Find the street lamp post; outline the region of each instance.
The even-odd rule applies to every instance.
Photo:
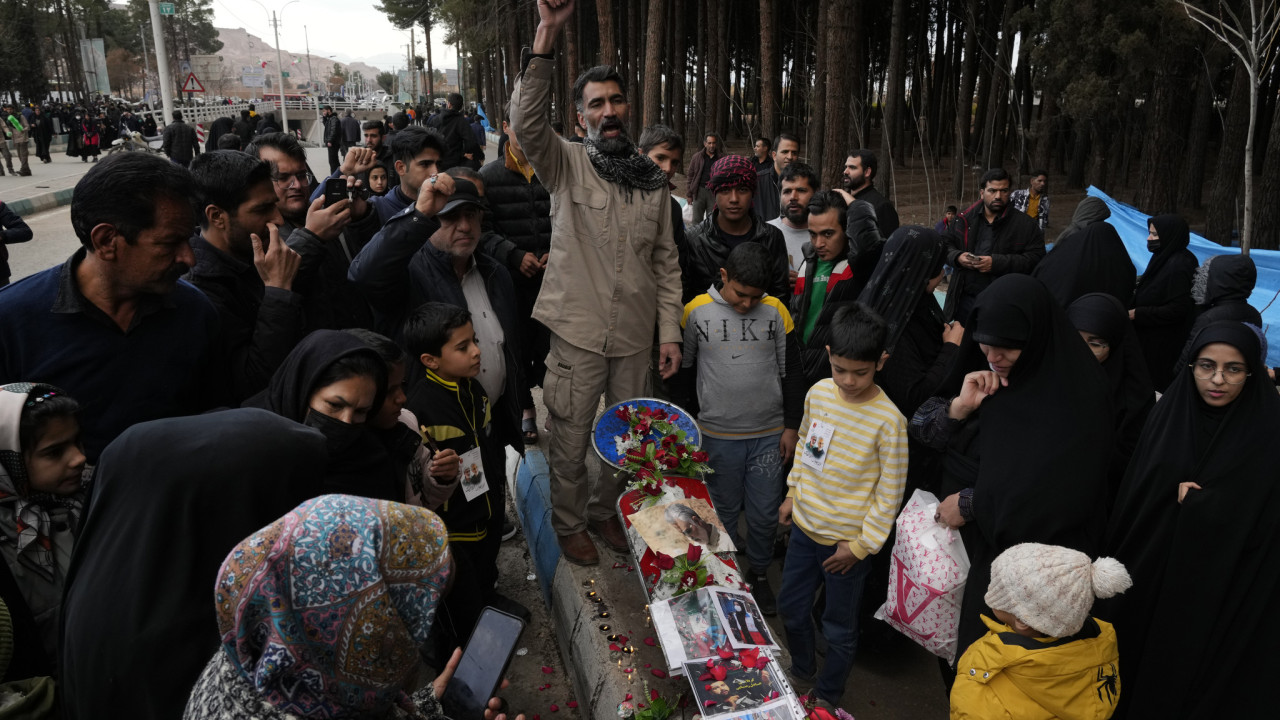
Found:
[[[283,66],[279,38],[279,21],[277,17],[277,11],[269,11],[275,37],[275,45],[277,56],[277,60],[280,97],[281,127],[283,131],[288,132],[288,122],[286,104],[286,97]],[[279,14],[283,15],[283,10],[300,0],[291,0],[279,9]],[[267,7],[257,0],[254,0],[266,13]],[[151,0],[154,5],[157,0]]]
[[[156,49],[157,60],[158,82],[160,90],[162,103],[162,113],[161,124],[166,125],[171,121],[174,104],[172,81],[169,71],[167,53],[162,32],[161,19],[158,0],[149,0],[149,9],[152,26],[154,45]]]

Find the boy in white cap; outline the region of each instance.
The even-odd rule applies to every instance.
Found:
[[[1109,598],[1133,585],[1124,565],[1110,557],[1091,562],[1086,554],[1064,547],[1027,543],[1014,546],[999,555],[992,565],[991,580],[985,599],[998,621],[982,616],[990,632],[971,645],[960,658],[950,700],[952,720],[1016,717],[1020,720],[1088,718],[1092,720],[1112,717],[1120,691],[1118,649],[1114,627],[1089,615],[1095,597]]]

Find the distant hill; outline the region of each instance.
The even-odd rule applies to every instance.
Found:
[[[216,55],[222,60],[219,68],[215,60],[202,63],[193,60],[197,74],[210,76],[200,78],[208,91],[216,95],[249,97],[263,94],[263,89],[243,86],[242,81],[243,68],[262,68],[262,62],[267,62],[263,74],[272,84],[277,73],[277,56],[275,48],[267,41],[240,28],[217,28],[223,47]],[[285,83],[293,92],[298,84],[305,84],[311,79],[324,84],[333,73],[335,60],[315,55],[310,55],[310,69],[306,53],[290,53],[286,51],[281,53],[284,70],[290,74]],[[348,72],[360,72],[370,83],[374,83],[381,70],[364,62],[336,63]]]

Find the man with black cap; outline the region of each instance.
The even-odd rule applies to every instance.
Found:
[[[469,168],[454,168],[449,173],[431,176],[420,188],[412,209],[392,217],[353,260],[348,277],[363,289],[366,297],[379,313],[379,328],[395,338],[405,315],[425,302],[438,301],[469,309],[481,350],[481,371],[477,378],[490,399],[498,440],[522,453],[524,446],[520,428],[522,394],[532,404],[519,361],[520,346],[515,294],[510,274],[501,262],[477,250],[486,205],[481,177]]]

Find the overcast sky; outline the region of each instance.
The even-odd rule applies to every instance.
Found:
[[[340,62],[364,61],[385,71],[405,66],[409,31],[395,28],[382,13],[375,9],[373,0],[298,0],[285,7],[287,0],[212,0],[215,27],[241,27],[273,44],[274,38],[268,14],[274,9],[280,19],[280,42],[282,51],[299,54],[306,52],[308,35],[311,54],[322,57],[333,56]],[[443,44],[443,30],[433,32],[432,59],[436,68],[456,68],[455,47]],[[415,33],[419,55],[426,55],[420,25]]]

